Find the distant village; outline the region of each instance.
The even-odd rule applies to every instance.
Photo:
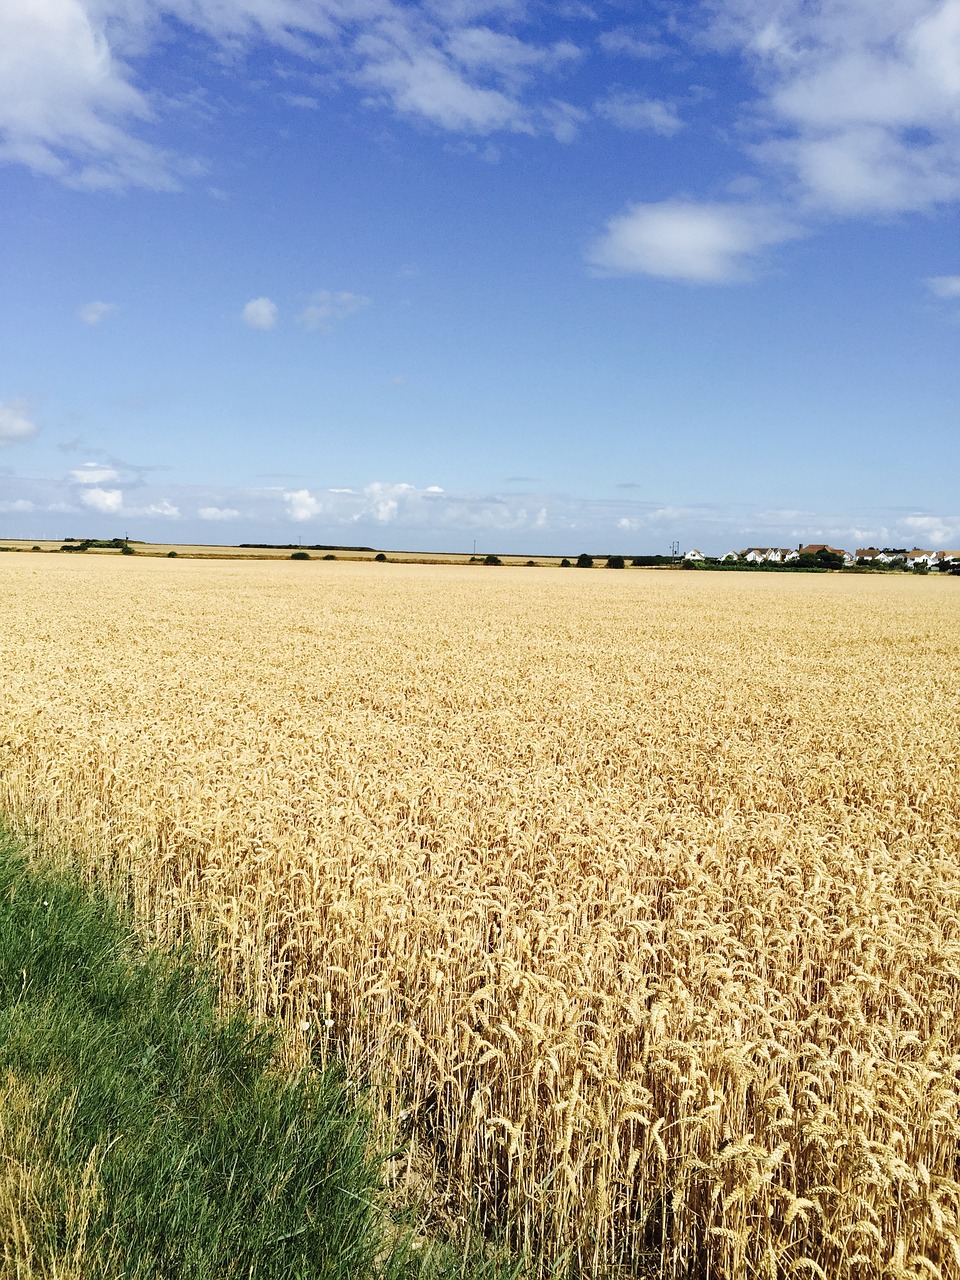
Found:
[[[818,564],[827,567],[851,567],[905,569],[923,572],[932,569],[947,571],[960,570],[960,550],[944,550],[936,551],[917,548],[862,548],[852,552],[825,544],[799,545],[796,549],[769,547],[750,547],[740,551],[730,551],[720,557],[708,557],[695,548],[685,553],[683,559],[688,562],[786,565],[791,564]]]

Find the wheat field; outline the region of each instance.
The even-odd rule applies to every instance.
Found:
[[[565,1255],[580,1276],[960,1278],[960,584],[956,579],[334,564],[201,562],[23,554],[0,561],[0,810],[129,894],[146,929],[163,938],[190,930],[214,949],[229,992],[262,1014],[279,1016],[317,1057],[338,1053],[366,1086],[398,1148],[385,1176],[427,1192],[436,1224],[502,1234],[541,1271]]]

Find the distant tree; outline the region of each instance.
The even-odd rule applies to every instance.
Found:
[[[134,548],[128,543],[124,542],[120,547],[121,554],[126,555],[135,555],[136,553]]]
[[[289,558],[292,560],[304,561],[305,560],[310,560],[311,558],[308,552],[301,550],[293,552]]]
[[[816,553],[815,559],[821,567],[839,569],[843,567],[844,563],[843,556],[838,553],[829,551],[824,547]]]
[[[567,558],[563,558],[560,563],[560,567],[571,567],[571,561]]]
[[[176,550],[170,550],[167,554],[167,558],[177,558],[178,554]]]
[[[332,553],[328,553],[323,556],[322,559],[328,561],[333,561],[337,559],[336,555]]]
[[[526,567],[537,567],[537,562],[529,559],[526,563]]]
[[[383,563],[387,561],[387,557],[383,552],[379,552],[374,558],[375,562]]]
[[[497,555],[489,554],[484,557],[483,562],[484,565],[498,566],[502,564],[501,560]]]
[[[621,569],[625,568],[625,561],[623,556],[617,555],[613,555],[607,558],[606,564],[606,568]]]
[[[578,557],[576,564],[577,567],[586,568],[590,568],[594,566],[594,562],[593,557],[586,553],[581,553]]]

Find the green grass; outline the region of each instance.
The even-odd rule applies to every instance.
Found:
[[[12,841],[0,835],[0,1228],[5,1276],[66,1279],[275,1280],[464,1276],[491,1280],[508,1272],[493,1258],[467,1259],[440,1245],[416,1250],[383,1209],[366,1119],[337,1070],[307,1070],[293,1077],[278,1070],[271,1036],[242,1015],[218,1016],[215,983],[185,952],[143,951],[123,914],[61,874],[30,869]]]

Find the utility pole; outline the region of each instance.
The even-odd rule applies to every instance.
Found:
[[[675,540],[671,543],[671,558],[675,561],[679,558],[679,542]]]

